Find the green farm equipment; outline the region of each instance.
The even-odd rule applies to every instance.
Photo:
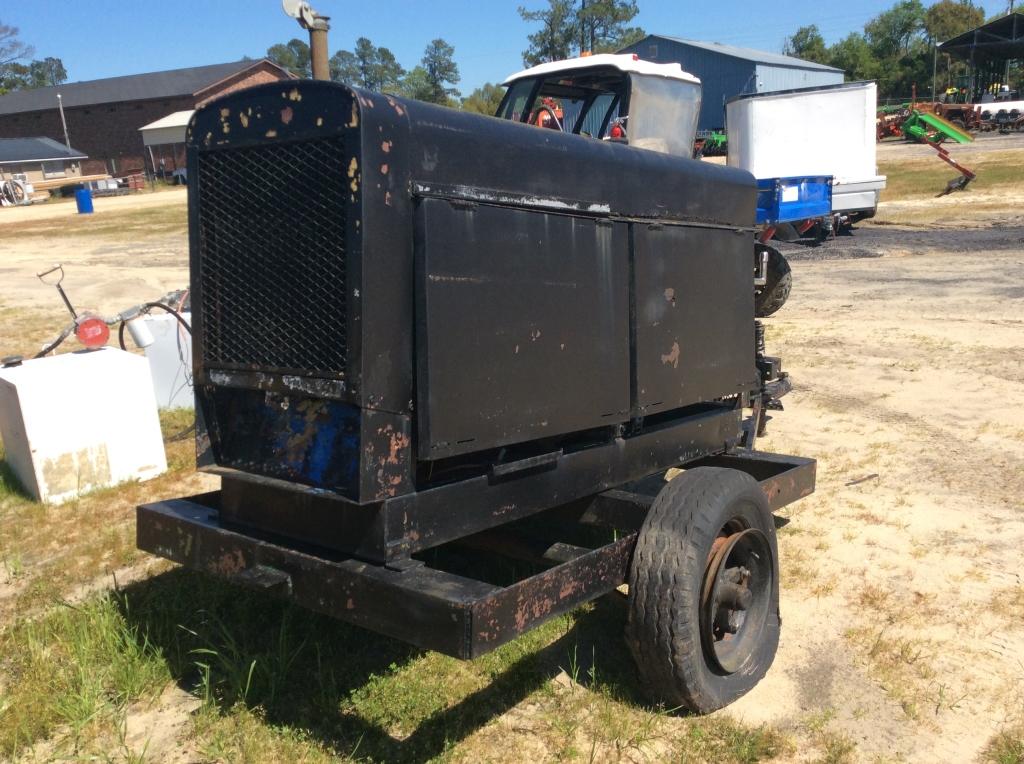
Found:
[[[975,139],[966,131],[937,115],[914,109],[901,126],[902,133],[909,139],[932,146],[942,160],[958,170],[962,174],[948,182],[946,188],[937,195],[942,196],[957,190],[963,190],[977,176],[974,172],[955,161],[949,153],[941,144],[947,140],[962,144],[970,143]]]
[[[913,108],[907,119],[903,122],[902,129],[903,134],[913,140],[934,145],[948,139],[964,145],[971,142],[975,139],[963,129],[940,116]]]
[[[727,135],[723,132],[712,130],[702,130],[697,132],[697,138],[695,142],[695,156],[724,156],[727,152]]]

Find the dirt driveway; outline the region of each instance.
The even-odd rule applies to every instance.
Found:
[[[34,274],[61,262],[67,274],[63,285],[76,306],[112,314],[139,302],[155,299],[169,291],[187,286],[188,279],[185,188],[150,194],[95,199],[93,215],[77,215],[72,201],[58,201],[21,208],[0,208],[0,308],[28,308],[55,313],[55,317],[66,315],[53,287],[41,284]]]
[[[794,291],[789,303],[768,326],[769,351],[781,353],[796,385],[761,446],[819,458],[818,493],[787,512],[792,522],[781,531],[783,638],[777,662],[763,683],[728,713],[786,728],[811,718],[851,737],[863,756],[932,761],[971,761],[1000,725],[1020,720],[1024,700],[1024,412],[1018,404],[1024,367],[1024,228],[941,231],[865,226],[852,236],[794,257]]]

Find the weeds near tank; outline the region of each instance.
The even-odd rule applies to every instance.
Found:
[[[1001,731],[990,741],[983,754],[983,761],[989,764],[1018,764],[1024,760],[1024,724]]]
[[[0,635],[3,674],[18,679],[3,689],[0,698],[0,756],[15,756],[39,739],[55,733],[77,751],[99,732],[116,723],[129,702],[157,692],[171,678],[157,648],[125,615],[127,603],[112,595],[103,595],[79,606],[62,604],[38,620],[19,621]]]

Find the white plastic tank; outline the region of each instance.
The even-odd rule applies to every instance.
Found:
[[[192,352],[191,335],[172,314],[165,313],[154,313],[131,321],[128,326],[137,345],[143,347],[149,366],[158,409],[194,408],[194,394],[192,382]],[[191,312],[183,312],[182,317],[190,326]]]
[[[87,491],[131,480],[148,480],[166,471],[167,465],[147,359],[110,347],[36,359],[0,368],[0,431],[6,460],[25,491],[40,501],[60,503]]]

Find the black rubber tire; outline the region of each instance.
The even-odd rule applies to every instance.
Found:
[[[778,552],[774,523],[763,491],[751,476],[733,469],[703,467],[688,470],[666,484],[654,501],[640,530],[630,570],[626,640],[635,660],[642,686],[651,699],[673,709],[681,707],[697,713],[708,713],[728,705],[754,687],[771,666],[778,646],[780,629]],[[756,647],[737,672],[724,673],[705,653],[701,638],[701,590],[711,548],[717,534],[729,521],[764,532],[771,546],[773,578],[767,617]]]
[[[778,311],[787,301],[791,291],[792,283],[792,277],[790,265],[784,256],[773,248],[766,245],[758,245],[769,249],[769,254],[766,285],[755,288],[755,317],[761,318],[770,316]]]

